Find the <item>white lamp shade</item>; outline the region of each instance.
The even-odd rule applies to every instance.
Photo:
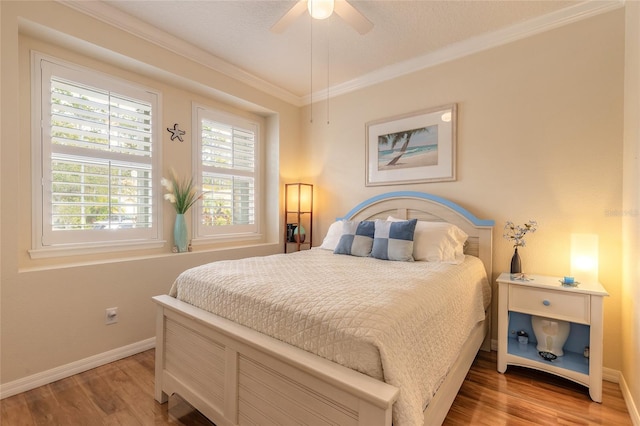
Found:
[[[571,234],[571,274],[577,281],[588,282],[598,282],[598,260],[599,256],[598,251],[598,235],[594,234]]]
[[[311,212],[312,208],[312,196],[313,186],[308,184],[297,183],[295,184],[288,184],[286,188],[287,190],[287,204],[286,209],[290,212]]]
[[[308,9],[311,16],[315,19],[321,20],[329,17],[333,13],[334,7],[334,0],[308,0]]]

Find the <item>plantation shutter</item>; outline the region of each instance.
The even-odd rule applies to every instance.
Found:
[[[205,235],[256,232],[256,179],[257,133],[255,125],[248,123],[229,123],[235,120],[222,121],[207,117],[200,120],[201,139],[200,144],[200,164],[203,190],[206,191],[201,205],[200,220]]]
[[[43,163],[42,246],[59,244],[150,239],[157,238],[157,223],[153,193],[154,165],[153,135],[155,95],[140,89],[102,77],[84,76],[82,72],[43,61],[42,90],[48,92],[50,99],[42,101]]]
[[[151,158],[151,105],[105,91],[51,78],[51,168],[52,174],[51,225],[53,230],[68,229],[135,228],[151,226],[152,193]]]

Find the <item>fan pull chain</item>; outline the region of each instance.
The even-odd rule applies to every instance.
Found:
[[[311,19],[310,24],[310,123],[313,124],[313,19]]]
[[[330,19],[327,19],[327,23],[326,27],[327,29],[326,33],[327,45],[327,77],[326,100],[326,108],[327,124],[330,124],[329,109],[329,101],[330,95],[329,97],[330,85]]]

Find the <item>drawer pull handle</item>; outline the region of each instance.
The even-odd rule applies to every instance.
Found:
[[[552,305],[550,304],[552,303],[548,300],[543,300],[543,305],[548,306]]]

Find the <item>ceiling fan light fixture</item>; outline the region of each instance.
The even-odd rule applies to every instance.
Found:
[[[334,7],[334,0],[308,0],[308,9],[310,14],[312,18],[320,20],[328,18],[333,13]]]

